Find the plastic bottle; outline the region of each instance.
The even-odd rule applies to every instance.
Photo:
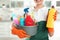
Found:
[[[18,25],[19,25],[19,21],[16,15],[17,14],[12,13],[13,22]]]
[[[28,26],[34,26],[34,22],[30,15],[27,14],[25,20],[25,25]]]
[[[21,16],[20,19],[20,26],[24,26],[24,16]]]
[[[25,26],[33,26],[34,24],[34,22],[28,10],[30,8],[27,8],[24,10],[25,14]]]
[[[16,18],[13,20],[15,24],[19,25],[19,22],[17,18]]]

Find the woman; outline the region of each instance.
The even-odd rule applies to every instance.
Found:
[[[48,33],[49,33],[50,36],[53,36],[54,31],[53,28],[51,29],[51,28],[48,28],[46,27],[46,23],[47,21],[46,20],[47,19],[47,15],[48,15],[48,9],[46,7],[44,7],[43,2],[44,0],[34,0],[36,4],[36,6],[32,8],[34,8],[34,19],[35,19],[35,21],[38,23],[38,26],[37,27],[39,28],[37,29],[37,34],[33,36],[30,37],[30,40],[50,40],[48,39]],[[20,36],[21,39],[21,36],[20,35],[21,33],[24,34],[24,32],[21,32],[21,30],[19,31],[17,30],[18,32],[15,31],[14,33],[14,30],[12,29],[13,32],[12,32],[13,34],[17,34],[18,36]],[[29,37],[29,35],[26,34],[26,32],[25,32],[25,35],[22,36],[23,37],[25,36],[25,37]],[[48,29],[50,32],[48,32]],[[16,29],[15,27],[14,28]],[[16,32],[16,33],[15,32]]]
[[[33,36],[30,37],[30,40],[49,40],[48,35],[49,32],[50,37],[51,35],[52,37],[54,32],[53,28],[47,28],[46,25],[47,19],[46,21],[48,13],[48,10],[45,6],[44,8],[43,1],[45,0],[34,0],[36,4],[36,6],[34,8],[35,14],[34,12],[34,17],[36,21],[38,24],[37,28],[38,26],[37,33],[37,34]],[[49,30],[50,31],[48,31],[48,30]]]

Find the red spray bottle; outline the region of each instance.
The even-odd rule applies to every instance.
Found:
[[[34,26],[35,24],[34,20],[32,18],[30,14],[29,16],[29,11],[27,11],[25,15],[25,26]]]

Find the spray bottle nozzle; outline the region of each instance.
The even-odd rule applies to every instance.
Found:
[[[25,13],[29,12],[28,9],[30,8],[25,8],[24,11]]]

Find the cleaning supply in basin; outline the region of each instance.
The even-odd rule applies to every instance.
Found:
[[[13,20],[17,17],[15,13],[12,13],[11,15],[13,19]]]
[[[12,13],[13,22],[18,25],[19,25],[19,21],[16,14],[14,13]]]
[[[19,22],[17,18],[16,18],[12,21],[16,24],[19,25]]]
[[[26,15],[29,11],[27,10],[30,8],[25,8],[24,11],[24,19]]]
[[[25,26],[33,26],[34,24],[34,22],[30,15],[27,14],[25,20]]]
[[[24,26],[24,16],[21,16],[20,19],[20,26]]]
[[[25,26],[34,26],[35,22],[34,24],[34,21],[31,16],[29,12],[29,8],[25,8],[24,10],[25,14]]]

